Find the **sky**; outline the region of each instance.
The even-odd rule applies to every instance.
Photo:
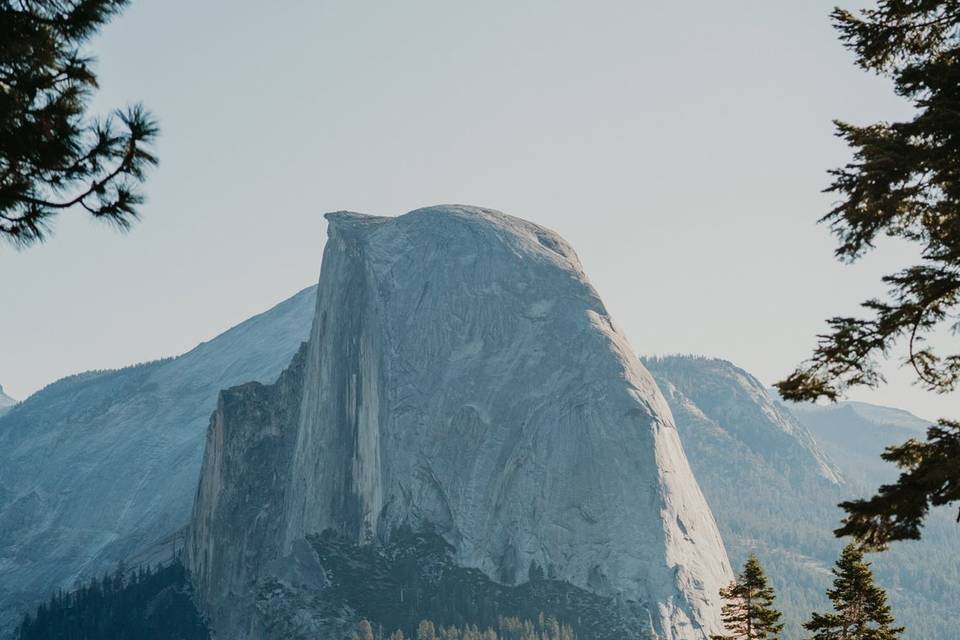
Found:
[[[911,109],[891,92],[889,81],[858,70],[828,23],[832,2],[783,0],[677,3],[624,1],[316,1],[138,0],[91,42],[102,86],[91,106],[97,114],[141,100],[161,122],[160,166],[150,174],[142,222],[125,235],[72,211],[59,216],[52,240],[23,251],[0,245],[0,385],[19,400],[62,376],[90,369],[112,368],[181,353],[316,282],[325,238],[324,212],[344,209],[389,216],[436,203],[463,203],[495,208],[557,230],[576,248],[592,282],[636,350],[643,354],[696,353],[728,359],[769,385],[809,355],[826,317],[856,312],[859,301],[883,292],[879,277],[914,260],[914,248],[888,240],[855,266],[837,263],[830,231],[815,221],[831,208],[827,170],[848,160],[848,149],[833,136],[832,118],[862,123],[907,117]],[[905,408],[928,419],[957,414],[958,394],[937,396],[916,388],[893,356],[884,388],[852,391],[850,398]]]

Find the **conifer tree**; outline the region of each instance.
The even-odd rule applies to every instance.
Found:
[[[730,585],[720,590],[721,597],[726,601],[722,610],[722,621],[727,631],[727,635],[713,635],[710,640],[776,640],[784,625],[780,621],[782,614],[773,607],[775,596],[774,590],[769,584],[758,559],[752,553],[746,562],[742,572]]]
[[[833,588],[826,593],[834,605],[834,611],[829,613],[813,613],[811,619],[802,626],[812,633],[811,640],[897,640],[903,632],[903,627],[894,627],[894,618],[887,602],[885,591],[874,583],[870,566],[863,558],[863,550],[854,544],[849,544],[843,550],[833,570],[834,577]]]
[[[358,625],[358,629],[352,636],[352,640],[374,640],[374,635],[372,626],[368,620],[362,619]]]
[[[831,15],[844,45],[854,53],[859,67],[891,78],[896,93],[911,103],[915,114],[907,120],[859,125],[836,121],[837,135],[849,144],[854,158],[844,166],[830,171],[834,182],[826,189],[839,200],[821,222],[828,223],[839,241],[836,256],[851,263],[874,249],[877,239],[889,235],[915,244],[921,259],[883,277],[888,296],[862,302],[866,317],[839,316],[828,319],[829,331],[821,335],[811,358],[776,386],[785,398],[796,401],[840,398],[848,388],[860,385],[875,387],[885,381],[879,365],[896,344],[903,345],[918,384],[941,395],[960,389],[960,351],[956,340],[939,340],[937,333],[958,335],[960,307],[960,171],[956,171],[960,133],[960,0],[878,0],[874,7],[857,12],[836,8]],[[926,441],[913,440],[888,450],[883,457],[905,470],[895,484],[881,486],[874,497],[841,503],[847,514],[837,536],[851,535],[870,548],[882,548],[891,541],[920,538],[922,523],[930,508],[960,501],[960,421],[945,418],[928,431]]]
[[[423,620],[418,624],[417,635],[417,640],[436,640],[436,633],[434,623],[429,620]]]
[[[134,106],[98,120],[87,115],[87,105],[97,85],[93,59],[84,48],[93,35],[128,4],[129,0],[0,0],[0,238],[22,247],[44,240],[55,215],[70,209],[82,209],[95,218],[126,230],[137,218],[143,197],[138,188],[148,168],[158,162],[151,148],[159,128],[143,106]]]

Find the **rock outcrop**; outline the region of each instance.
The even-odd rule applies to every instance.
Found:
[[[430,527],[452,545],[457,562],[508,586],[525,581],[531,566],[546,567],[551,577],[615,600],[642,629],[668,640],[701,639],[720,631],[718,590],[732,575],[715,522],[690,470],[669,409],[651,377],[614,324],[569,245],[555,233],[525,221],[486,209],[452,206],[423,209],[392,219],[342,212],[327,215],[329,227],[310,342],[275,386],[249,385],[224,392],[211,422],[186,553],[204,608],[220,638],[267,637],[278,622],[253,606],[257,590],[271,584],[268,601],[282,600],[286,588],[302,604],[324,588],[324,572],[304,541],[309,535],[331,530],[359,544],[387,541],[397,528]],[[305,637],[324,627],[323,614],[305,604],[283,609],[300,620]]]

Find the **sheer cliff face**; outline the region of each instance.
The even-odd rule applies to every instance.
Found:
[[[247,630],[250,615],[236,603],[236,595],[263,572],[263,565],[277,557],[274,543],[282,533],[282,511],[291,451],[301,397],[304,345],[275,384],[267,386],[254,382],[232,388],[221,393],[207,433],[202,473],[196,494],[193,518],[188,533],[188,553],[192,553],[192,579],[204,601],[205,613],[216,621],[219,628],[232,630],[226,637],[237,637]]]
[[[237,462],[260,460],[248,450],[259,441],[249,415],[234,426],[222,406],[212,423],[194,515],[194,533],[188,554],[206,609],[221,632],[252,628],[243,620],[222,626],[215,616],[225,597],[250,591],[249,567],[263,577],[280,555],[295,555],[304,535],[333,528],[361,542],[386,538],[397,525],[430,523],[455,547],[459,561],[507,584],[525,580],[531,561],[547,568],[552,575],[601,594],[615,595],[663,638],[700,638],[719,630],[719,587],[731,578],[726,554],[710,511],[690,471],[666,403],[589,284],[573,250],[558,235],[530,223],[492,211],[465,207],[434,207],[391,219],[348,213],[328,214],[330,237],[325,251],[312,334],[301,365],[302,390],[285,394],[297,407],[262,406],[265,413],[296,410],[283,435],[270,441],[263,451],[278,467],[250,469],[270,477],[262,483],[228,467],[225,447]],[[276,518],[277,524],[248,534],[256,518]],[[236,486],[222,479],[240,475]]]

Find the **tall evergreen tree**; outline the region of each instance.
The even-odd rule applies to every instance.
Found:
[[[758,558],[751,554],[747,561],[741,574],[728,586],[720,590],[721,597],[726,601],[722,610],[722,621],[727,631],[726,635],[713,635],[711,640],[775,640],[784,626],[780,621],[782,614],[774,608],[775,592],[769,584]]]
[[[862,548],[850,543],[843,550],[833,570],[834,577],[833,586],[827,593],[833,604],[835,611],[828,613],[813,613],[811,619],[802,626],[813,633],[811,640],[897,640],[903,632],[903,627],[894,627],[894,618],[887,602],[885,591],[874,583],[869,563],[864,561]]]
[[[885,235],[916,243],[922,254],[919,261],[883,278],[889,292],[885,299],[871,299],[862,304],[867,317],[833,317],[810,359],[777,386],[783,396],[792,400],[838,399],[850,385],[876,386],[884,381],[877,361],[896,344],[903,343],[907,352],[905,363],[912,367],[918,383],[935,393],[951,393],[960,385],[960,352],[948,337],[942,344],[947,350],[937,350],[928,339],[939,330],[956,335],[960,330],[960,176],[957,166],[960,149],[960,0],[879,0],[875,7],[856,13],[837,8],[831,16],[844,44],[854,53],[859,67],[892,78],[896,93],[912,103],[916,114],[908,121],[862,125],[836,121],[837,133],[853,150],[853,159],[846,165],[830,172],[834,180],[827,190],[839,197],[836,206],[820,221],[828,223],[839,240],[836,256],[851,263],[873,249],[876,239]],[[960,500],[960,422],[943,420],[928,432],[926,443],[914,442],[889,450],[884,457],[906,470],[895,485],[881,487],[875,498],[842,503],[848,515],[837,535],[854,535],[862,542],[878,549],[891,540],[917,538],[929,507]]]
[[[71,208],[82,209],[94,217],[126,230],[136,218],[143,199],[137,188],[147,168],[157,162],[150,148],[158,130],[155,122],[141,106],[135,106],[98,121],[87,116],[87,102],[98,85],[92,58],[84,52],[85,43],[107,22],[128,4],[129,0],[0,0],[0,236],[21,247],[43,240],[55,215]]]

